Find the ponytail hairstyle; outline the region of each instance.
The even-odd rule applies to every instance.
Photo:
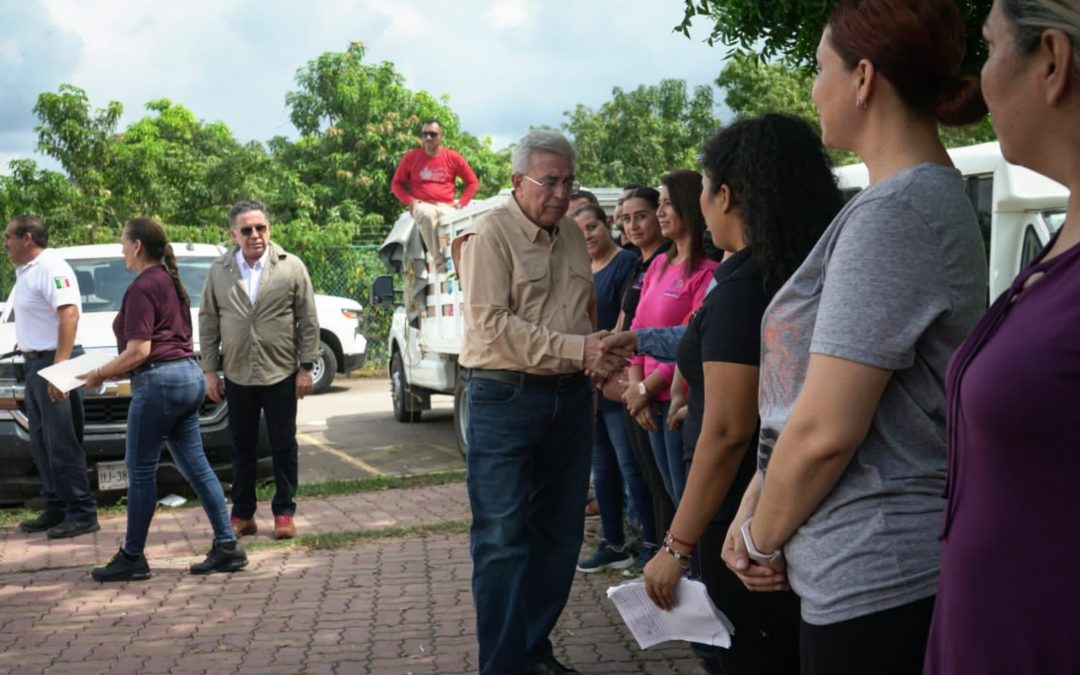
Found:
[[[830,43],[850,71],[864,58],[873,63],[878,72],[888,80],[908,105],[931,115],[940,123],[950,126],[960,126],[978,122],[986,115],[987,109],[977,78],[961,77],[960,68],[966,50],[965,29],[963,18],[955,0],[842,0],[828,21]]]
[[[175,256],[171,245],[168,241],[164,227],[155,220],[148,218],[136,218],[129,221],[125,226],[125,233],[128,240],[141,242],[143,250],[148,258],[164,266],[172,278],[176,291],[182,305],[190,307],[190,299],[180,278]]]

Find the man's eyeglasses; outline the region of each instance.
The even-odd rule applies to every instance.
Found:
[[[246,237],[250,237],[253,231],[262,234],[266,232],[269,226],[265,224],[259,224],[254,226],[246,226],[239,228],[240,234]]]
[[[435,138],[439,136],[439,132],[431,131],[425,131],[421,133],[422,137],[429,138]]]
[[[580,183],[573,178],[569,178],[562,180],[551,178],[541,181],[531,177],[526,174],[522,174],[523,178],[549,192],[554,192],[560,186],[568,193],[577,192],[580,188]]]

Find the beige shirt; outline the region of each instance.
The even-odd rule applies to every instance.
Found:
[[[459,362],[469,368],[516,370],[539,375],[566,374],[583,369],[585,335],[593,332],[595,293],[589,258],[581,231],[571,219],[563,217],[551,236],[525,216],[511,195],[505,204],[479,219],[461,235],[459,272],[461,276],[464,300],[464,333]]]

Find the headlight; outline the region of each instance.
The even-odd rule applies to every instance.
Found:
[[[341,311],[342,315],[347,319],[353,320],[358,318],[360,312],[350,309],[342,308]]]

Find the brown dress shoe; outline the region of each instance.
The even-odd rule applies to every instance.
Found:
[[[274,535],[274,539],[286,539],[295,537],[296,533],[296,529],[292,515],[279,515],[274,518],[275,522]]]
[[[240,518],[234,516],[230,518],[230,523],[234,533],[237,537],[254,535],[258,531],[255,518],[246,519]]]

